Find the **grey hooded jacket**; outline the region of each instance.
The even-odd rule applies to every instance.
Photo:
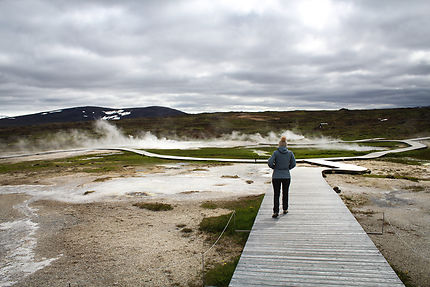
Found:
[[[269,167],[273,169],[274,170],[272,176],[272,178],[291,178],[290,171],[290,169],[293,169],[296,165],[294,154],[285,147],[279,147],[272,155],[269,159],[268,162]]]

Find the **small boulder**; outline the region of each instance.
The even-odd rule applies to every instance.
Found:
[[[337,193],[341,193],[341,189],[337,186],[336,186],[332,188],[334,189],[333,190]]]

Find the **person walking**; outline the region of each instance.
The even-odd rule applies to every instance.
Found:
[[[268,162],[269,167],[273,169],[272,179],[272,183],[274,191],[274,202],[273,213],[272,217],[277,218],[279,214],[279,201],[281,185],[282,185],[282,200],[283,214],[288,213],[288,198],[289,188],[291,180],[290,170],[296,166],[296,161],[293,152],[287,149],[286,137],[282,136],[280,141],[278,149],[274,151]]]

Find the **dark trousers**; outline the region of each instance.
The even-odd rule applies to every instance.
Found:
[[[279,201],[281,185],[282,183],[282,200],[283,210],[287,210],[288,208],[288,198],[289,188],[291,180],[290,178],[272,178],[272,183],[274,191],[274,203],[273,212],[275,213],[279,213]]]

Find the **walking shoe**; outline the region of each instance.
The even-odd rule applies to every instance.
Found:
[[[288,210],[283,210],[283,214],[287,214],[288,212]]]
[[[278,213],[273,213],[272,218],[277,218],[278,217]]]

